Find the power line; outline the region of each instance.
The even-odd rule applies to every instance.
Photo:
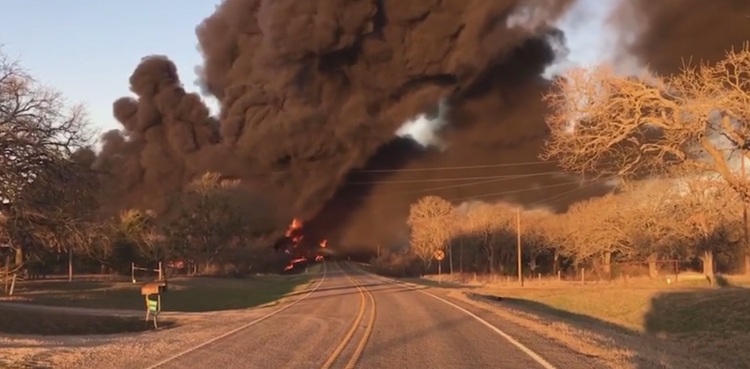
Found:
[[[548,204],[551,202],[559,201],[561,199],[568,196],[573,193],[583,190],[592,186],[596,184],[601,184],[601,181],[596,181],[580,186],[580,187],[557,194],[537,201],[531,204],[531,206],[540,205],[544,203]]]
[[[527,174],[495,175],[497,176],[464,177],[448,178],[418,179],[416,180],[394,180],[374,181],[352,182],[346,183],[346,185],[359,185],[382,184],[414,183],[446,182],[455,181],[470,181],[477,180],[500,179],[510,179],[525,178],[548,175],[559,174],[564,174],[564,172],[558,171],[554,171],[552,172],[543,172]]]
[[[508,167],[529,166],[549,164],[556,164],[558,161],[534,161],[530,162],[506,163],[479,165],[449,166],[443,167],[417,168],[391,169],[365,170],[353,170],[352,173],[378,173],[401,172],[411,172],[434,171],[440,170],[441,171],[455,170],[476,169],[487,168]]]
[[[393,196],[395,197],[416,194],[427,192],[439,191],[443,190],[456,188],[467,187],[484,184],[501,182],[512,178],[502,178],[500,179],[495,179],[479,181],[468,183],[452,185],[428,188],[416,190],[395,193],[391,193],[368,195],[362,196],[360,197],[367,198],[376,198]]]
[[[459,198],[449,199],[452,201],[463,201],[476,199],[490,197],[495,197],[524,192],[537,190],[542,189],[558,187],[570,185],[575,184],[579,184],[581,181],[572,181],[570,182],[565,182],[551,185],[541,186],[516,190],[504,191],[493,193],[483,194],[485,195],[468,196]]]

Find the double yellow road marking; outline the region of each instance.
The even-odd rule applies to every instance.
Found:
[[[365,316],[365,312],[368,298],[370,303],[370,316],[361,338],[352,355],[344,368],[347,369],[353,369],[362,355],[374,327],[376,315],[376,305],[374,297],[370,291],[357,280],[348,275],[346,276],[357,289],[360,295],[360,304],[358,312],[350,328],[345,335],[342,340],[320,369],[330,369],[339,358],[352,339]]]

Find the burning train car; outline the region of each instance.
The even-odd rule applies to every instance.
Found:
[[[274,244],[274,249],[279,252],[283,252],[291,257],[290,262],[284,267],[284,272],[291,272],[298,268],[307,266],[311,262],[319,262],[324,260],[326,256],[326,252],[328,245],[327,239],[320,240],[314,247],[307,242],[303,231],[303,222],[297,218],[293,219],[283,237]]]

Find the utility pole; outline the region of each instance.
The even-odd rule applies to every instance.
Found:
[[[520,206],[516,212],[517,237],[517,258],[518,278],[520,282],[522,288],[524,284],[522,268],[522,264],[521,231],[521,227]]]
[[[743,193],[741,201],[743,206],[743,218],[744,240],[744,260],[745,274],[750,274],[750,237],[748,225],[748,215],[747,202]],[[745,164],[745,154],[744,148],[740,150],[741,158],[741,172],[743,187],[747,185],[746,173]]]

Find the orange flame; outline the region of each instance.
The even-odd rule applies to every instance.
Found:
[[[322,248],[326,248],[327,246],[327,239],[325,239],[321,241],[320,242],[319,246]]]
[[[294,218],[288,228],[285,234],[286,237],[291,237],[294,231],[300,229],[303,225],[302,221],[297,218]]]

